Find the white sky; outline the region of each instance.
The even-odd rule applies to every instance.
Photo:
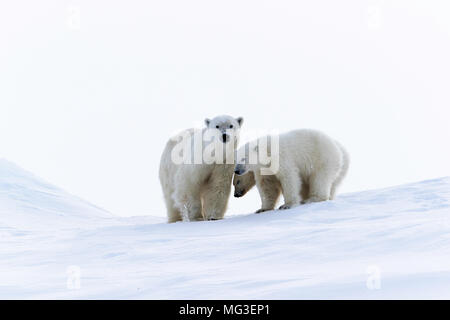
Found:
[[[352,161],[349,175],[341,188],[342,192],[376,188],[436,177],[450,175],[449,123],[450,109],[450,3],[446,1],[331,1],[215,1],[211,0],[127,1],[3,1],[0,5],[0,155],[66,190],[119,215],[166,215],[158,178],[159,158],[168,137],[180,129],[202,125],[204,118],[224,114],[245,117],[244,130],[275,129],[282,131],[306,127],[320,129],[343,143],[351,153]],[[253,212],[261,205],[255,189],[251,194],[241,199],[231,199],[229,213]]]

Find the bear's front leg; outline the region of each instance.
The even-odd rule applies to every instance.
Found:
[[[222,186],[213,186],[209,187],[204,191],[203,198],[203,208],[206,220],[218,220],[223,219],[225,214],[230,193],[231,188],[230,186],[226,186],[220,185]]]
[[[176,182],[177,188],[174,194],[173,199],[174,197],[176,207],[178,208],[181,214],[184,221],[203,221],[202,209],[201,198],[200,193],[197,188],[193,188],[185,179],[177,179]]]
[[[278,200],[281,193],[280,187],[278,182],[274,176],[269,176],[255,175],[256,184],[260,195],[261,201],[261,208],[254,213],[261,213],[267,211],[274,210],[276,204]]]
[[[279,208],[281,210],[285,209],[289,209],[300,205],[300,201],[301,181],[298,177],[298,174],[295,172],[289,172],[291,173],[280,174],[279,179],[281,185],[283,196],[286,203]]]
[[[202,214],[202,210],[201,201],[199,197],[198,198],[190,196],[185,195],[182,200],[177,200],[177,204],[180,209],[180,211],[182,214],[183,221],[204,221],[204,219]]]

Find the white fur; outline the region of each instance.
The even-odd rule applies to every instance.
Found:
[[[224,158],[231,158],[232,162],[227,164],[224,160],[221,164],[216,162],[209,164],[204,163],[196,164],[177,164],[172,161],[172,153],[175,146],[179,143],[180,139],[172,139],[168,141],[161,158],[159,176],[166,204],[169,223],[183,220],[192,221],[211,220],[222,219],[225,213],[230,192],[234,166],[234,155],[236,147],[238,143],[239,131],[243,121],[242,118],[235,119],[229,116],[219,116],[211,120],[206,119],[207,128],[203,128],[202,132],[208,129],[220,130],[220,135],[225,132],[230,133],[234,140],[234,143],[226,143],[224,147]],[[188,129],[187,132],[191,134],[198,132],[194,129]],[[206,148],[207,144],[203,144],[203,150]]]
[[[265,166],[258,164],[247,164],[251,152],[258,152],[252,149],[245,158],[239,160],[246,165],[237,165],[236,168],[245,171],[251,171],[240,176],[236,175],[233,182],[235,189],[235,196],[243,196],[255,183],[261,196],[262,205],[258,212],[273,210],[281,193],[284,197],[285,203],[280,209],[292,208],[302,203],[306,203],[330,200],[334,199],[338,187],[347,174],[350,159],[348,154],[341,144],[319,131],[307,129],[288,132],[279,136],[279,170],[273,175],[262,175],[260,169]],[[248,148],[248,143],[238,151],[243,152],[244,148]]]

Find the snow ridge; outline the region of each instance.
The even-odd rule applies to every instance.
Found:
[[[222,221],[166,224],[158,217],[118,218],[72,196],[1,159],[0,167],[0,298],[117,299],[347,299],[450,298],[450,178],[446,177],[388,188],[340,195],[336,200],[299,206],[291,210],[273,211],[261,214],[228,215]],[[78,288],[67,286],[74,274],[67,270],[78,270]]]

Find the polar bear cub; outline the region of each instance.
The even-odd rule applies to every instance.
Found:
[[[206,127],[202,129],[189,129],[182,132],[168,141],[162,155],[160,163],[159,176],[166,204],[169,223],[183,220],[190,221],[213,220],[222,219],[225,213],[231,188],[231,182],[235,165],[234,158],[239,139],[239,132],[243,122],[243,117],[235,118],[225,115],[205,120]]]
[[[274,143],[267,143],[267,153],[274,162],[275,158],[278,162],[277,170],[267,174],[262,174],[261,169],[269,167],[271,163],[263,165],[258,162],[251,163],[250,158],[256,158],[256,153],[266,152],[260,149],[260,141],[268,141],[270,137],[263,137],[252,143],[245,145],[239,149],[238,154],[242,156],[236,165],[233,183],[235,189],[234,196],[241,197],[256,184],[261,198],[262,204],[257,213],[274,209],[280,195],[283,194],[285,202],[279,209],[287,209],[297,206],[301,203],[308,203],[334,199],[338,187],[347,174],[350,159],[348,153],[341,144],[319,131],[308,129],[302,129],[293,131],[280,135],[278,139],[277,154],[273,154]]]

